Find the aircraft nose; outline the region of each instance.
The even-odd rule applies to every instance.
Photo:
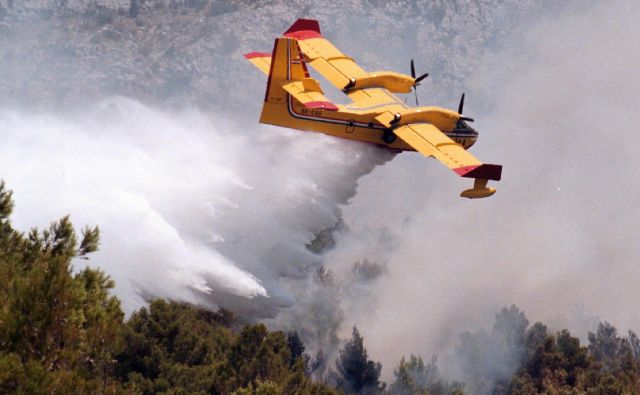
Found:
[[[477,138],[479,133],[473,128],[465,121],[464,120],[460,120],[456,125],[455,132],[459,134],[464,134],[469,136],[470,137],[475,137]]]
[[[472,146],[476,141],[479,135],[477,131],[470,126],[463,120],[459,120],[456,124],[455,128],[451,132],[445,133],[453,140],[461,145],[466,149]]]

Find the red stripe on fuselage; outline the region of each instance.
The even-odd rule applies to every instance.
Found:
[[[331,102],[327,101],[312,101],[310,102],[302,103],[305,107],[313,109],[323,109],[331,111],[336,111],[339,109],[336,105]]]

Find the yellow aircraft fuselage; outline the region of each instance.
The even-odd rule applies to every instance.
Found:
[[[466,134],[456,133],[455,129],[460,115],[453,111],[438,107],[427,107],[409,108],[402,103],[374,104],[366,108],[366,103],[357,102],[349,106],[336,104],[337,110],[328,110],[324,108],[310,108],[299,103],[290,94],[283,98],[271,97],[265,102],[260,119],[261,123],[283,126],[296,129],[319,132],[338,137],[368,142],[385,146],[393,150],[402,150],[415,151],[416,149],[402,140],[393,138],[390,130],[376,119],[387,111],[391,111],[399,116],[398,126],[408,123],[427,123],[436,126],[457,143],[466,148],[470,147],[477,141],[477,135],[470,131]],[[385,108],[383,112],[370,111],[371,107]]]

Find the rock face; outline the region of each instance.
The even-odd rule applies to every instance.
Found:
[[[406,0],[386,1],[368,0],[328,1],[172,0],[0,0],[0,105],[26,105],[47,108],[82,104],[106,95],[126,95],[148,102],[176,106],[196,105],[202,108],[219,108],[224,111],[250,106],[260,107],[254,101],[256,94],[262,95],[264,77],[245,61],[241,54],[252,51],[270,51],[275,38],[299,17],[318,18],[325,35],[367,69],[387,69],[408,72],[410,59],[414,57],[419,72],[430,72],[431,76],[421,91],[423,95],[454,105],[469,75],[488,48],[499,44],[505,35],[510,34],[522,17],[546,6],[543,2],[531,0]]]

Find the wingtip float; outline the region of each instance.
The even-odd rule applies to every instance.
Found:
[[[250,52],[244,57],[267,75],[268,79],[260,122],[280,126],[302,130],[319,132],[338,137],[368,142],[383,146],[395,151],[416,151],[435,158],[460,176],[474,179],[474,187],[463,191],[460,196],[472,199],[492,196],[496,190],[486,186],[489,180],[500,181],[502,166],[482,163],[467,151],[478,139],[478,132],[467,123],[474,120],[463,115],[464,99],[463,93],[457,111],[431,106],[419,106],[416,92],[416,107],[411,107],[393,94],[413,92],[428,73],[416,77],[415,66],[411,60],[411,75],[387,71],[367,72],[322,36],[318,21],[310,19],[299,19],[280,37],[275,39],[272,53]],[[351,103],[344,105],[334,103],[325,97],[318,81],[310,76],[307,66],[312,67],[351,99]]]

